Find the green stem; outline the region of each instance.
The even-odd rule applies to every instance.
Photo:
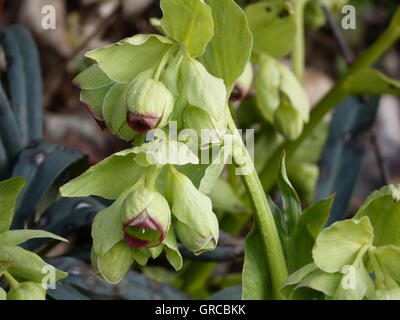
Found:
[[[296,29],[297,27],[295,40],[292,55],[291,55],[293,71],[301,83],[302,81],[304,72],[305,64],[305,46],[304,23],[304,9],[308,1],[309,0],[295,0],[294,7],[295,11]]]
[[[245,166],[250,169],[248,174],[241,176],[254,211],[257,226],[263,241],[269,268],[274,295],[275,299],[281,299],[280,286],[288,276],[286,263],[278,232],[262,186],[255,169],[251,158],[247,151],[242,139],[238,133],[236,126],[231,116],[230,112],[227,111],[228,123],[229,130],[237,137],[237,141],[240,141],[240,147],[242,152],[234,152],[233,159],[236,166],[241,167]]]
[[[375,284],[376,282],[377,288],[382,290],[386,289],[385,282],[385,275],[380,265],[371,249],[368,250],[368,255],[372,264],[374,272],[376,279]]]
[[[158,81],[162,72],[170,57],[174,48],[167,48],[161,59],[156,71],[153,78]]]
[[[9,273],[6,271],[5,270],[4,275],[11,289],[14,289],[18,287],[19,286],[19,282]]]
[[[301,145],[311,134],[326,114],[334,108],[344,99],[349,95],[346,86],[346,82],[355,74],[361,70],[369,67],[385,53],[398,39],[400,35],[400,24],[392,22],[390,26],[381,36],[357,61],[336,83],[335,85],[328,93],[313,109],[310,114],[310,121],[306,124],[300,137],[293,141],[288,141],[275,151],[262,171],[260,176],[264,189],[268,191],[272,188],[275,183],[279,167],[279,160],[283,150],[286,150],[288,163]],[[396,17],[400,15],[400,6],[395,13]]]

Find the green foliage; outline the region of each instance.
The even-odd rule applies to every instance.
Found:
[[[250,31],[245,13],[231,0],[206,0],[207,5],[212,9],[214,24],[214,37],[207,46],[204,54],[199,59],[209,72],[216,77],[224,80],[226,86],[229,94],[236,80],[242,73],[250,57],[252,45],[252,35]],[[226,26],[229,26],[229,32],[226,32]]]
[[[295,140],[302,132],[304,123],[309,122],[309,113],[310,107],[308,97],[293,73],[286,67],[268,55],[261,55],[260,60],[259,70],[255,80],[255,85],[257,105],[266,121],[273,123],[279,132],[289,140]]]
[[[181,43],[183,43],[192,57],[197,57],[202,55],[208,42],[213,38],[214,32],[213,16],[210,7],[200,0],[193,1],[177,0],[161,1],[161,8],[163,12],[163,17],[161,20],[161,24],[163,29],[169,37],[173,38]]]
[[[295,14],[291,3],[286,1],[276,1],[274,2],[261,2],[250,5],[245,9],[246,15],[248,16],[250,28],[254,37],[254,42],[253,51],[257,54],[265,54],[277,59],[282,58],[290,52],[293,46],[293,43],[296,32]]]
[[[305,291],[310,294],[309,289],[324,293],[326,299],[348,299],[352,300],[367,299],[398,299],[399,286],[398,282],[397,265],[399,257],[399,250],[396,241],[396,236],[389,236],[385,241],[381,241],[383,235],[393,235],[398,234],[386,228],[383,234],[383,227],[373,219],[378,215],[381,221],[386,221],[397,230],[399,226],[399,222],[390,218],[394,214],[399,188],[394,186],[387,186],[373,193],[360,208],[359,212],[353,219],[337,222],[318,233],[312,250],[313,261],[294,272],[285,282],[281,288],[286,297],[294,299],[301,297],[306,298]],[[377,206],[379,202],[379,208],[388,208],[388,205],[381,205],[384,198],[393,206],[382,214]],[[375,281],[369,275],[372,270],[375,275]]]
[[[44,268],[53,268],[55,272],[56,281],[66,277],[66,273],[56,270],[45,262],[36,254],[19,247],[20,244],[31,239],[38,238],[52,238],[57,240],[66,241],[65,239],[45,231],[37,230],[8,230],[10,226],[13,216],[16,202],[18,196],[25,183],[25,179],[19,177],[0,182],[0,201],[2,210],[1,219],[0,242],[0,276],[5,274],[11,288],[7,295],[7,300],[44,300],[46,291],[42,286],[42,282],[47,274],[43,272]],[[1,294],[4,295],[3,289]]]

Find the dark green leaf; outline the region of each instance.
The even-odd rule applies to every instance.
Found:
[[[315,198],[318,200],[329,196],[336,192],[336,198],[327,224],[329,225],[338,220],[345,218],[349,202],[354,189],[356,185],[364,156],[365,148],[365,143],[364,132],[370,128],[374,122],[379,102],[379,97],[373,96],[365,104],[358,97],[351,97],[344,101],[335,109],[332,121],[330,127],[329,137],[324,149],[320,163],[321,176],[317,186]]]
[[[329,217],[330,211],[334,198],[332,195],[331,197],[314,203],[301,214],[296,227],[295,231],[288,241],[288,268],[290,273],[295,271],[312,262],[313,262],[312,253],[312,249],[315,243],[316,238]]]
[[[74,165],[86,168],[87,164],[87,158],[80,152],[74,149],[57,145],[43,141],[24,150],[19,157],[18,161],[13,171],[13,176],[21,176],[26,178],[27,183],[18,200],[17,206],[17,210],[14,217],[12,225],[12,229],[19,229],[24,225],[24,221],[34,213],[37,206],[41,200],[54,184],[59,176]],[[83,172],[79,168],[78,173]]]
[[[7,64],[7,74],[13,110],[18,126],[18,130],[22,145],[26,146],[28,142],[28,125],[27,118],[28,120],[27,105],[27,94],[26,90],[27,86],[24,67],[24,63],[21,49],[18,44],[17,40],[12,30],[8,28],[5,28],[1,30],[3,37],[1,37],[0,42],[3,47],[6,54]]]
[[[42,138],[43,125],[42,112],[42,81],[40,64],[38,51],[35,43],[31,35],[27,29],[20,25],[15,25],[7,28],[14,36],[18,43],[23,60],[23,64],[26,88],[26,104],[27,112],[28,134],[28,141],[34,141]]]

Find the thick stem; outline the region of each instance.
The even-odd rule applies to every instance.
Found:
[[[305,65],[305,46],[304,23],[304,10],[306,3],[307,5],[308,0],[296,0],[294,4],[296,24],[297,28],[296,33],[294,45],[291,57],[293,70],[296,76],[299,80],[301,82],[303,78],[304,71]]]
[[[271,157],[260,174],[260,178],[266,191],[270,190],[275,183],[279,167],[279,160],[283,150],[286,150],[288,163],[297,150],[301,145],[311,134],[327,113],[333,109],[344,99],[350,94],[347,91],[346,84],[347,80],[362,69],[370,67],[377,60],[397,41],[400,36],[400,24],[392,22],[390,26],[381,36],[352,66],[336,83],[335,85],[328,93],[312,110],[310,116],[310,121],[306,125],[300,137],[293,141],[287,141],[279,148],[275,152]],[[400,16],[400,6],[396,12],[395,17]]]
[[[233,159],[236,166],[243,167],[243,165],[250,169],[248,174],[241,176],[254,211],[255,219],[265,250],[270,272],[274,296],[277,299],[282,299],[279,288],[288,276],[286,263],[278,232],[262,186],[255,169],[251,158],[247,151],[242,139],[238,133],[236,126],[231,116],[230,112],[227,112],[229,130],[237,137],[237,141],[241,143],[240,147],[242,152],[234,152]]]

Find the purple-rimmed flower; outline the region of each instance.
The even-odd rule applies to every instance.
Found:
[[[163,127],[167,124],[173,109],[174,103],[174,99],[171,93],[162,82],[151,79],[140,79],[133,81],[127,93],[126,101],[127,113],[127,121],[130,127],[135,131],[141,133],[145,133],[155,128]]]
[[[125,241],[131,246],[136,248],[149,247],[155,247],[162,243],[168,231],[170,225],[171,215],[170,209],[167,200],[160,193],[146,189],[133,191],[125,200],[122,207],[123,213],[122,213],[124,237]]]
[[[145,133],[153,129],[158,127],[159,124],[162,119],[163,118],[155,115],[145,115],[139,114],[135,112],[129,111],[127,111],[127,121],[129,126],[135,131],[141,133]]]
[[[241,100],[245,99],[248,94],[252,84],[253,80],[253,68],[251,63],[248,63],[245,68],[245,69],[243,73],[237,80],[235,84],[235,86],[231,94],[229,101],[232,102],[243,101]]]

